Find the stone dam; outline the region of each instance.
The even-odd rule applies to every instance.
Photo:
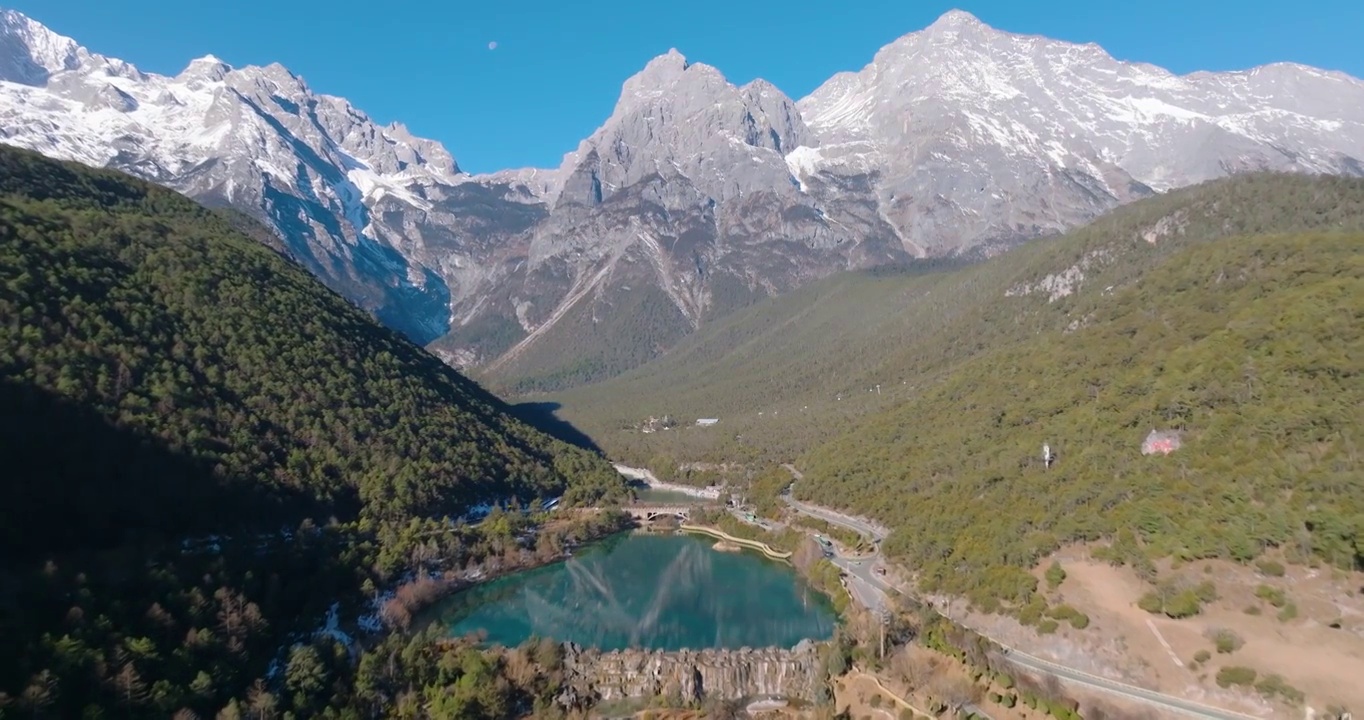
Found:
[[[712,699],[778,698],[814,700],[823,681],[821,652],[825,644],[806,640],[789,649],[769,648],[714,649],[671,651],[633,649],[604,652],[580,647],[572,643],[565,644],[566,693],[578,698],[605,701],[635,698],[668,697],[691,703]]]

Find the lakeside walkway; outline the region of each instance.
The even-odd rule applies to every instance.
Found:
[[[630,467],[616,462],[613,466],[617,472],[628,478],[642,482],[654,489],[680,493],[703,499],[714,500],[719,499],[721,492],[717,487],[700,488],[661,481],[648,469]]]
[[[684,532],[703,534],[741,546],[757,550],[770,559],[785,561],[789,561],[792,556],[791,552],[777,551],[765,543],[759,541],[736,537],[717,529],[705,526],[682,523],[679,528]]]

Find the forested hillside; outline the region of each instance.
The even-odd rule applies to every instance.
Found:
[[[1199,185],[1128,205],[1064,236],[1033,241],[984,263],[964,267],[946,260],[904,268],[842,274],[736,313],[706,327],[664,357],[613,380],[534,399],[562,403],[559,415],[590,434],[610,455],[660,469],[670,461],[790,460],[826,438],[854,428],[859,418],[900,405],[976,354],[1068,327],[1108,303],[1110,292],[1135,282],[1185,248],[1228,237],[1321,230],[1364,230],[1364,180],[1277,174],[1251,174]],[[713,428],[643,434],[629,429],[646,418],[668,414],[684,426],[700,416],[721,419]],[[1069,290],[1054,299],[1050,288]]]
[[[146,183],[0,146],[0,467],[4,467],[0,521],[0,716],[78,717],[102,706],[109,717],[167,717],[178,708],[212,714],[262,676],[284,641],[320,624],[328,604],[361,598],[361,585],[383,581],[375,550],[413,518],[458,515],[476,502],[553,496],[586,501],[625,491],[619,477],[601,458],[543,435],[507,415],[502,402],[335,295],[305,272],[236,229],[243,223]],[[342,667],[345,659],[322,657],[320,665]]]
[[[921,572],[928,587],[1023,602],[1036,582],[1023,570],[1064,542],[1116,537],[1117,559],[1137,564],[1154,557],[1253,559],[1272,546],[1299,562],[1318,559],[1343,568],[1364,568],[1364,265],[1364,232],[1233,238],[1187,248],[1092,310],[1079,330],[1046,332],[1024,342],[982,352],[912,399],[860,421],[855,430],[812,449],[801,461],[809,479],[797,488],[808,499],[872,514],[896,528],[885,547]],[[1178,431],[1183,445],[1171,455],[1142,455],[1142,441],[1152,429]],[[1041,444],[1048,441],[1059,458],[1049,471],[1041,460]]]
[[[984,603],[1025,598],[1033,584],[1024,569],[1066,540],[1113,538],[1124,561],[1141,563],[1158,556],[1249,558],[1277,546],[1302,562],[1315,558],[1347,568],[1364,561],[1364,471],[1358,451],[1364,419],[1362,322],[1364,318],[1364,182],[1267,174],[1231,178],[1135,203],[1066,236],[1035,242],[977,266],[844,275],[744,311],[708,330],[671,355],[614,381],[554,396],[563,417],[580,425],[610,454],[677,475],[679,464],[701,461],[743,463],[766,479],[781,461],[794,461],[808,477],[795,488],[803,498],[872,515],[898,529],[885,546],[922,573],[928,587],[971,594]],[[1141,442],[1152,429],[1182,431],[1184,447],[1168,457],[1142,457]],[[631,427],[646,417],[666,414],[678,421],[676,429],[645,434]],[[1060,454],[1056,467],[1045,473],[1040,458],[1044,441]],[[697,416],[721,419],[709,429],[691,426]]]
[[[175,194],[106,173],[83,171],[8,149],[0,155],[1,234],[0,377],[4,377],[6,436],[4,465],[19,472],[12,487],[22,501],[0,504],[0,523],[7,546],[52,550],[55,542],[85,544],[145,529],[168,533],[207,532],[243,519],[262,525],[283,513],[382,519],[460,512],[475,501],[562,493],[568,476],[606,467],[575,449],[556,443],[506,415],[499,400],[329,292],[307,274],[231,228],[228,221]]]

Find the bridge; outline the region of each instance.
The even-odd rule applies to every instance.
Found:
[[[685,505],[628,505],[621,509],[639,520],[650,522],[660,517],[674,517],[684,522],[688,519],[691,506]]]

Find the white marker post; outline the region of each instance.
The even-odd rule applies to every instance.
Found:
[[[1043,455],[1044,465],[1046,469],[1049,469],[1052,461],[1052,456],[1049,443],[1044,443],[1043,448]]]

